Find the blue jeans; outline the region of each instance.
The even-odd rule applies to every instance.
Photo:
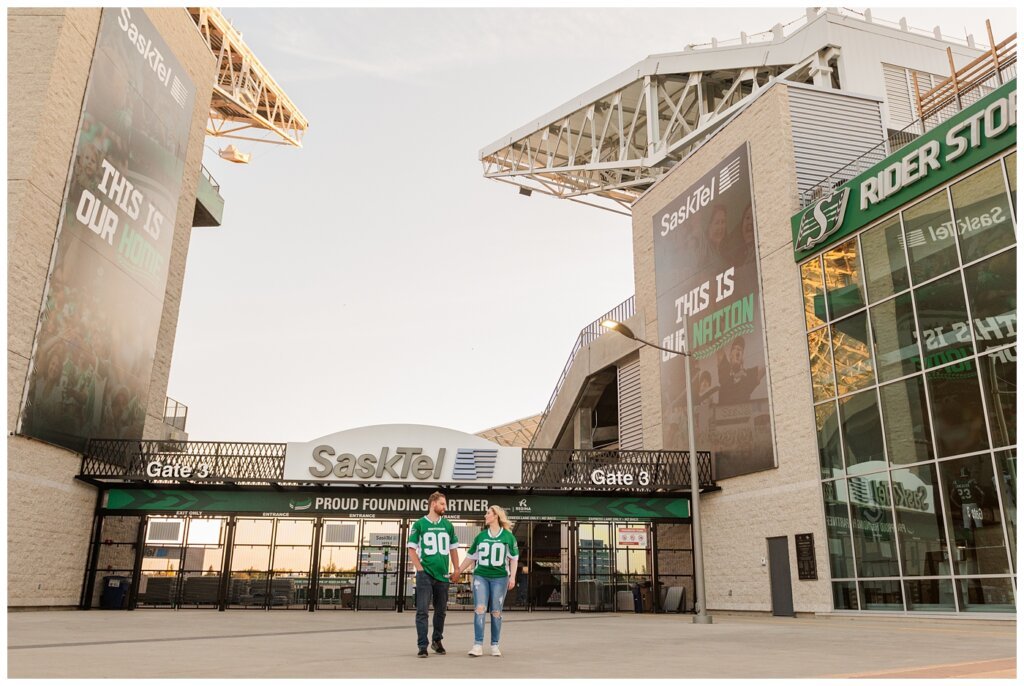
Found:
[[[431,602],[433,600],[434,612],[432,641],[438,641],[442,640],[448,600],[449,582],[437,580],[425,571],[417,571],[415,586],[416,614],[417,644],[419,648],[426,648],[428,644],[428,613]]]
[[[482,645],[484,638],[484,619],[486,613],[490,612],[491,636],[491,645],[499,645],[502,619],[501,615],[503,604],[508,588],[509,577],[491,578],[474,575],[473,580],[474,616],[474,645]]]

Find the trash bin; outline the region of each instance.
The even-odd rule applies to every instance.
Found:
[[[643,604],[641,592],[641,587],[639,583],[633,585],[632,590],[634,609],[634,613],[643,613]]]
[[[103,590],[101,595],[100,604],[100,609],[125,609],[127,605],[128,596],[131,583],[130,577],[122,576],[105,576],[103,579]]]

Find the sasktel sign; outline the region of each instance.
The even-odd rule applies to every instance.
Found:
[[[474,435],[434,426],[399,424],[390,424],[358,428],[333,434],[306,443],[287,443],[283,478],[288,481],[351,483],[462,484],[471,485],[519,485],[522,480],[522,449],[501,446]]]
[[[799,261],[896,209],[912,199],[953,178],[1016,143],[1016,78],[900,149],[879,163],[806,208],[792,218],[795,258]]]

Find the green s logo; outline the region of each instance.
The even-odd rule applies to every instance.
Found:
[[[822,243],[842,226],[849,198],[850,189],[848,185],[846,188],[822,198],[804,212],[801,218],[798,232],[794,247],[796,251],[806,251]]]

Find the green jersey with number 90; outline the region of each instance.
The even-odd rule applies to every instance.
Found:
[[[437,580],[446,581],[449,569],[449,551],[458,547],[458,541],[452,524],[446,519],[442,517],[436,523],[424,516],[414,523],[411,529],[408,546],[416,551],[424,570]]]
[[[517,541],[514,535],[503,527],[497,536],[492,536],[487,528],[476,536],[468,552],[468,557],[475,560],[476,564],[473,573],[482,577],[491,578],[509,577],[509,560],[520,556]]]

